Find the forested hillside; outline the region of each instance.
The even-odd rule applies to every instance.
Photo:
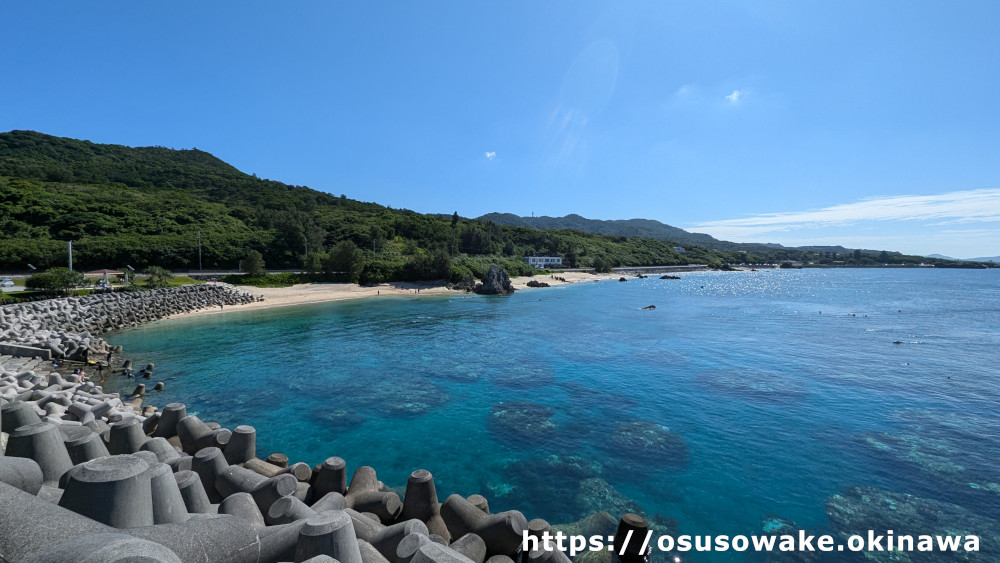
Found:
[[[485,221],[441,217],[399,210],[247,175],[203,151],[104,145],[23,131],[0,134],[0,269],[23,269],[29,262],[40,268],[65,263],[67,241],[73,240],[75,265],[85,268],[157,265],[173,268],[198,268],[198,237],[200,232],[204,268],[237,268],[250,249],[261,252],[268,268],[321,268],[328,252],[343,240],[356,245],[364,255],[363,281],[456,277],[469,273],[478,274],[490,261],[503,264],[514,272],[528,273],[520,258],[527,255],[559,255],[577,266],[599,266],[704,263],[720,266],[727,258],[707,250],[692,249],[686,256],[676,253],[667,242],[588,234],[566,230],[551,231],[501,226]]]
[[[260,252],[267,268],[328,269],[335,247],[339,254],[355,257],[362,281],[460,278],[467,274],[481,275],[491,262],[502,265],[513,274],[531,273],[521,257],[532,255],[560,255],[568,265],[606,269],[614,266],[704,263],[718,268],[729,262],[826,259],[824,254],[781,249],[767,253],[720,252],[687,244],[684,255],[673,250],[673,241],[588,233],[570,229],[547,230],[501,225],[488,221],[430,215],[392,208],[247,175],[204,151],[154,147],[134,148],[55,137],[28,131],[0,133],[0,270],[23,270],[30,263],[39,268],[66,264],[66,241],[73,241],[74,265],[82,269],[158,266],[175,269],[197,269],[200,237],[203,268],[237,269],[250,250]]]

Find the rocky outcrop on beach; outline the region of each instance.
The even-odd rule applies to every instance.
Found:
[[[526,286],[532,288],[546,288],[551,285],[545,282],[540,282],[536,280],[531,280],[527,282]]]
[[[0,346],[6,345],[14,348],[3,353],[15,353],[81,360],[104,355],[110,350],[108,344],[97,335],[104,333],[136,326],[172,315],[202,309],[249,303],[256,299],[248,292],[227,284],[203,284],[136,292],[115,292],[7,305],[0,307]]]
[[[514,293],[515,290],[507,273],[494,265],[490,267],[487,275],[483,278],[481,286],[477,286],[475,290],[478,294],[497,295],[508,295]]]

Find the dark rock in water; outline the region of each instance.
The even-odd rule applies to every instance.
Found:
[[[490,413],[488,424],[491,430],[503,437],[509,437],[517,441],[524,440],[529,440],[534,443],[551,438],[555,434],[556,426],[552,418],[555,412],[551,407],[525,401],[510,401],[499,403],[493,406]]]
[[[574,522],[563,524],[556,524],[552,526],[552,532],[561,531],[566,535],[599,536],[608,537],[614,535],[617,527],[618,521],[606,511],[600,511],[591,514],[581,519]]]
[[[586,410],[592,412],[594,408],[607,409],[619,416],[622,411],[639,405],[640,401],[633,396],[583,384],[577,381],[560,381],[558,387],[568,394],[575,404],[583,404]]]
[[[869,561],[974,562],[1000,560],[1000,521],[979,516],[958,505],[870,487],[853,487],[831,497],[825,502],[826,512],[840,542],[845,544],[851,535],[860,535],[867,539],[870,530],[885,538],[889,529],[893,531],[895,548],[900,536],[909,535],[913,537],[914,550],[901,552],[888,549],[884,552],[868,551]],[[960,536],[960,548],[956,551],[939,551],[935,540],[934,551],[916,551],[921,535]],[[967,552],[962,549],[966,544],[966,536],[978,536],[978,552]],[[887,540],[883,539],[882,546],[887,548]]]
[[[781,541],[781,536],[799,537],[800,529],[795,522],[772,514],[765,516],[762,520],[762,525],[761,529],[762,535],[776,536],[776,544]],[[776,550],[769,553],[766,562],[771,563],[813,563],[822,561],[820,553],[807,551],[780,551]],[[807,529],[806,534],[811,535]]]
[[[647,305],[649,306],[642,307],[641,310],[652,310],[656,309],[656,306],[654,305]]]
[[[927,435],[930,430],[926,428],[915,428],[913,433],[891,434],[884,432],[872,432],[860,436],[859,440],[874,456],[885,464],[890,474],[906,474],[915,484],[910,491],[929,498],[958,503],[989,518],[1000,519],[1000,474],[991,455],[981,447],[983,442],[950,440]]]
[[[659,279],[664,280],[678,280],[682,279],[678,276],[670,275],[664,275],[659,278]]]
[[[561,532],[567,536],[581,536],[586,537],[599,536],[603,538],[614,537],[617,527],[618,521],[607,512],[601,511],[592,514],[574,522],[563,524],[552,525],[552,533]],[[573,559],[574,563],[612,563],[613,557],[610,551],[606,549],[592,551],[587,550],[576,555]]]
[[[576,498],[576,504],[582,508],[584,513],[604,511],[614,514],[635,513],[643,512],[641,506],[623,495],[605,480],[598,477],[593,477],[580,482]]]
[[[373,382],[369,379],[359,379],[341,383],[341,397],[352,397],[351,404],[343,404],[344,409],[355,409],[359,412],[373,414],[405,417],[423,415],[450,402],[450,396],[445,389],[423,378],[411,379],[390,377]],[[349,422],[351,418],[347,417],[344,422]]]
[[[526,285],[533,288],[546,288],[551,285],[545,282],[540,282],[536,280],[530,280]]]
[[[609,444],[619,456],[642,462],[665,463],[677,466],[683,466],[687,464],[689,455],[687,444],[682,437],[672,432],[666,427],[648,420],[637,420],[616,423]]]
[[[626,282],[628,281],[627,278],[623,277],[620,277],[618,281],[621,282]]]
[[[513,287],[509,277],[506,272],[493,265],[487,273],[486,277],[483,278],[481,287],[477,286],[475,290],[478,294],[497,295],[508,295],[514,293],[515,289]]]
[[[352,428],[360,426],[365,422],[364,417],[350,411],[343,409],[336,409],[328,410],[324,409],[313,414],[314,418],[322,422],[324,426],[339,429]]]

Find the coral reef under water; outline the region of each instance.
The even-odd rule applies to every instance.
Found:
[[[830,497],[826,502],[826,512],[840,542],[846,542],[851,535],[868,536],[870,529],[877,535],[887,536],[890,529],[896,537],[912,534],[915,544],[919,535],[941,535],[962,536],[963,544],[966,536],[974,535],[979,537],[979,552],[907,551],[863,552],[867,561],[962,562],[1000,561],[1000,521],[984,517],[955,504],[869,487],[852,487]]]

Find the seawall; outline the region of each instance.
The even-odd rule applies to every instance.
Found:
[[[2,354],[32,356],[37,355],[86,361],[91,356],[96,358],[107,354],[109,346],[99,335],[108,332],[136,326],[172,315],[208,308],[249,303],[256,300],[250,293],[227,284],[202,284],[135,292],[119,292],[5,305],[0,308],[0,346],[4,346]]]

